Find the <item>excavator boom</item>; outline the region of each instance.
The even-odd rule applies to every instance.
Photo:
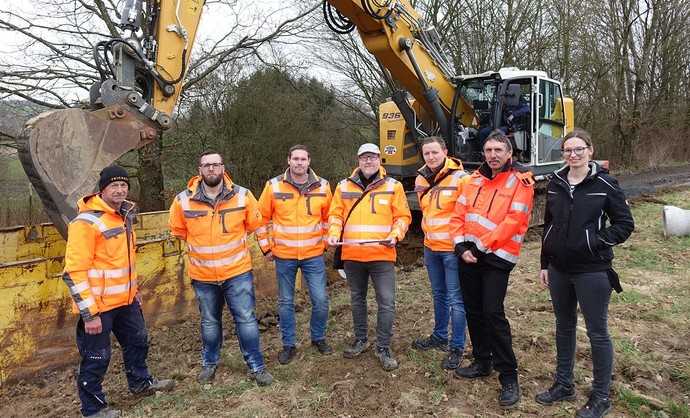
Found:
[[[182,82],[190,57],[190,53],[205,0],[159,0],[155,1],[127,0],[124,4],[121,23],[122,36],[98,42],[94,54],[101,78],[91,89],[91,110],[71,109],[46,112],[28,121],[18,138],[20,160],[48,215],[62,235],[66,237],[67,225],[77,213],[76,203],[79,198],[94,191],[100,171],[129,151],[139,148],[159,138],[161,132],[170,127],[172,112],[181,92]]]

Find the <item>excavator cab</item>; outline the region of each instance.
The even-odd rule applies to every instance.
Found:
[[[454,130],[459,133],[463,128],[467,133],[456,155],[461,159],[466,167],[475,167],[482,163],[482,145],[489,133],[495,129],[500,129],[509,137],[513,146],[513,159],[529,166],[535,174],[544,174],[552,171],[562,163],[560,148],[564,135],[574,128],[574,112],[572,99],[563,97],[560,83],[547,77],[546,72],[519,70],[515,68],[505,68],[498,71],[460,77],[458,84],[458,92],[467,102],[471,103],[476,116],[476,124]]]

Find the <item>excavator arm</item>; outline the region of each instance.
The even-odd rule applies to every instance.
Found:
[[[426,24],[409,0],[327,0],[324,4],[324,15],[331,28],[341,33],[356,29],[368,51],[375,57],[391,78],[405,90],[410,93],[437,125],[437,129],[447,140],[450,136],[452,128],[450,124],[452,113],[462,116],[460,122],[470,125],[474,117],[474,113],[470,105],[461,97],[456,97],[456,87],[453,79],[455,75],[453,66],[448,59],[435,28]]]
[[[93,192],[100,171],[126,153],[158,139],[161,132],[170,127],[171,115],[179,97],[205,0],[126,0],[121,15],[121,36],[99,42],[94,49],[94,59],[102,80],[91,88],[90,109],[68,109],[44,113],[28,121],[19,139],[21,161],[49,216],[64,237],[69,221],[77,214],[76,203],[81,196]],[[452,65],[448,62],[435,29],[426,25],[408,0],[324,0],[323,8],[327,23],[338,32],[345,33],[356,28],[364,44],[384,69],[390,83],[396,83],[415,97],[417,110],[420,106],[435,124],[432,130],[448,138],[452,133],[453,118],[459,114],[462,122],[469,123],[474,116],[471,107],[456,94]],[[398,105],[407,119],[417,111],[406,105],[406,93],[398,94]]]
[[[94,57],[102,80],[91,87],[90,111],[78,108],[45,112],[28,121],[18,138],[19,156],[25,171],[43,203],[46,212],[62,235],[66,236],[68,222],[77,214],[76,202],[82,196],[93,192],[101,170],[131,150],[139,148],[159,138],[161,132],[170,127],[172,111],[180,95],[183,77],[191,57],[190,53],[205,0],[159,0],[155,1],[127,0],[124,5],[119,26],[122,36],[99,42],[94,49]]]

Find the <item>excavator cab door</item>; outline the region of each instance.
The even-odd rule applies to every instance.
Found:
[[[536,144],[532,158],[532,163],[538,171],[549,172],[562,163],[561,147],[564,135],[567,131],[566,120],[567,111],[566,106],[569,100],[563,97],[560,82],[544,78],[537,78],[538,88],[534,95],[536,107],[533,119],[536,129]]]
[[[533,96],[533,79],[529,77],[505,80],[502,84],[501,89],[499,111],[496,115],[494,123],[497,129],[503,130],[511,140],[513,147],[513,158],[522,163],[527,164],[531,163],[532,146],[535,130],[532,116],[535,110]]]

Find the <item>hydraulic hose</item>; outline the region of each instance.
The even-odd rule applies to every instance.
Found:
[[[403,37],[400,41],[400,47],[404,50],[410,61],[422,87],[424,97],[432,108],[432,111],[437,122],[442,135],[447,143],[452,139],[449,137],[448,120],[444,112],[440,102],[437,90],[429,86],[412,51],[412,47],[413,41]]]

